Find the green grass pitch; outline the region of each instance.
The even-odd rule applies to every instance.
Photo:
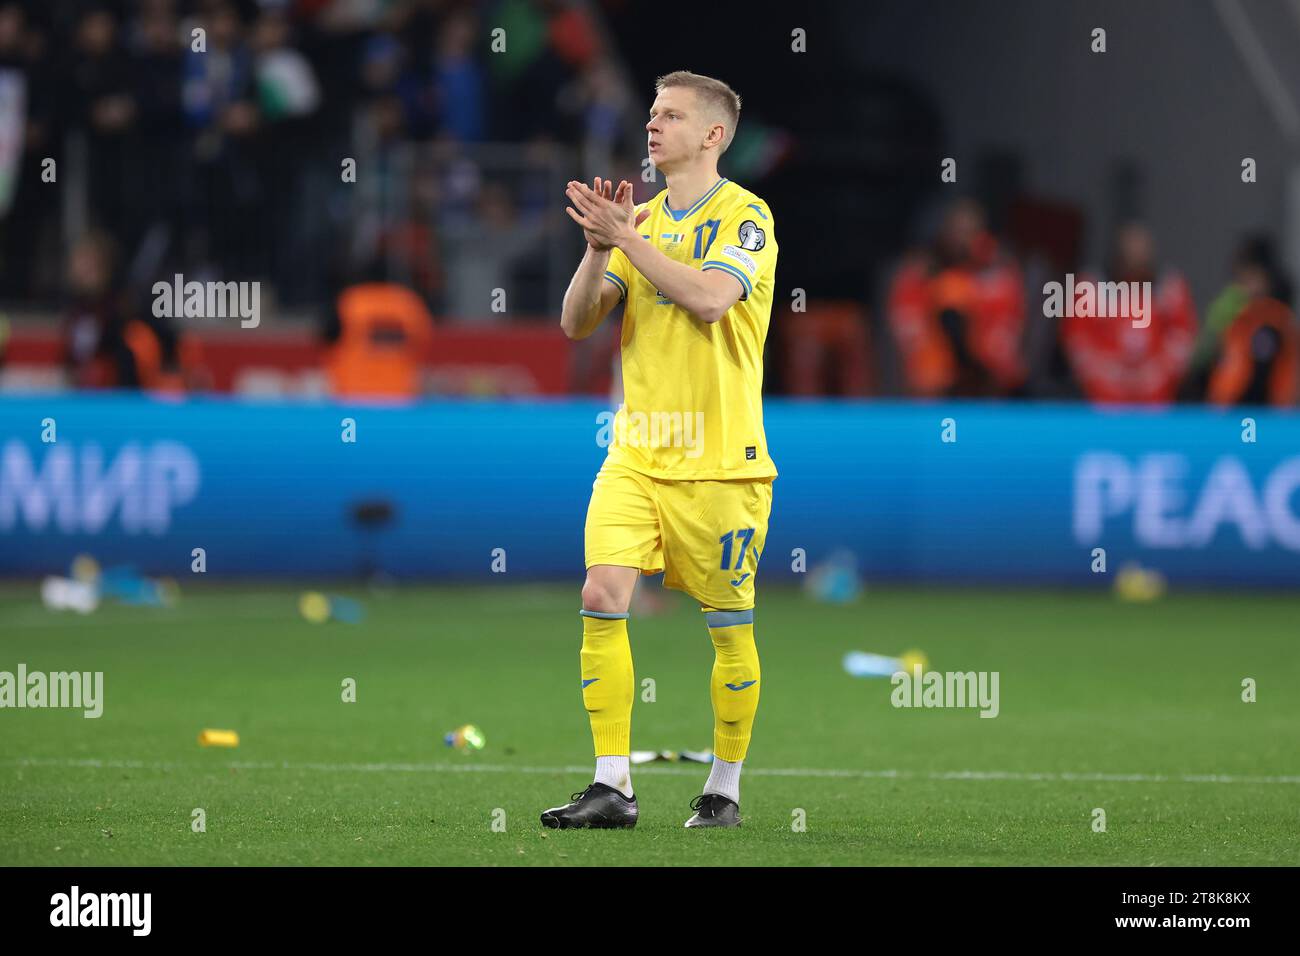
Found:
[[[70,710],[0,710],[0,864],[69,865],[694,865],[1300,865],[1300,597],[1280,595],[1173,594],[1156,603],[1128,606],[1103,593],[870,587],[854,606],[818,606],[795,590],[761,589],[756,621],[763,691],[742,787],[742,829],[688,832],[682,825],[708,772],[703,765],[665,763],[633,768],[642,817],[635,831],[543,831],[537,816],[591,781],[591,739],[579,689],[578,586],[429,587],[357,594],[369,609],[366,623],[312,625],[297,614],[298,588],[190,587],[173,610],[107,606],[87,617],[44,611],[30,583],[0,589],[0,669],[104,671],[105,708],[97,721]],[[637,679],[654,678],[656,700],[634,705],[633,749],[694,749],[712,746],[708,678],[713,652],[698,610],[682,597],[664,613],[630,622]],[[927,651],[933,670],[1000,672],[1000,716],[981,720],[975,710],[912,710],[891,707],[889,680],[851,679],[839,664],[850,648],[894,654],[912,646]],[[465,756],[442,745],[442,733],[469,721],[484,729],[487,749]],[[242,738],[237,750],[198,747],[202,728],[235,729]],[[1257,680],[1258,701],[1241,701],[1241,681]],[[357,702],[341,701],[342,681],[357,681]],[[206,833],[190,828],[195,807],[206,813]],[[1093,809],[1106,812],[1106,832],[1093,832]],[[807,830],[791,828],[802,809]]]

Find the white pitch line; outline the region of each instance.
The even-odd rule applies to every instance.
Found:
[[[863,770],[812,768],[774,768],[752,767],[745,770],[747,776],[867,779],[904,779],[1033,782],[1175,783],[1300,784],[1300,775],[1260,776],[1217,774],[1193,774],[1171,775],[1133,773],[980,771],[974,770],[947,771]],[[268,762],[234,761],[216,764],[147,761],[56,758],[12,758],[0,760],[0,764],[12,766],[161,770],[192,769],[217,769],[384,773],[473,772],[543,774],[590,774],[589,765],[540,767],[523,765],[464,763],[368,763]],[[635,765],[633,773],[697,776],[704,768],[703,764],[677,766]]]

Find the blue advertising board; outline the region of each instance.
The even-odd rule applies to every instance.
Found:
[[[432,401],[401,407],[205,398],[167,401],[126,394],[73,394],[0,399],[0,575],[65,573],[74,555],[85,552],[105,563],[132,563],[144,572],[188,576],[194,549],[203,548],[208,575],[236,577],[342,575],[377,567],[402,580],[491,578],[493,554],[504,554],[507,575],[522,579],[581,579],[582,529],[592,481],[605,453],[609,408],[599,401]],[[765,403],[768,444],[780,471],[761,571],[766,581],[793,577],[800,548],[809,568],[840,548],[852,552],[867,579],[1099,585],[1092,552],[1103,547],[1110,570],[1131,559],[1164,572],[1173,581],[1264,586],[1300,586],[1300,415],[1261,409],[1102,410],[1067,404],[769,401]]]

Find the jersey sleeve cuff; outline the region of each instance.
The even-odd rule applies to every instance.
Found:
[[[747,299],[753,290],[752,283],[748,276],[740,269],[728,263],[715,260],[708,260],[701,266],[702,271],[707,271],[713,269],[724,271],[735,276],[742,286],[744,291],[741,297],[742,300]]]
[[[604,277],[615,284],[620,291],[620,300],[625,299],[628,293],[628,288],[623,279],[611,271],[605,271]]]

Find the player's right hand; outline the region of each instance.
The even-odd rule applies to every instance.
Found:
[[[613,189],[612,181],[597,176],[593,181],[592,189],[599,195],[617,205],[625,207],[629,212],[634,208],[632,184],[624,180],[619,183],[617,189]],[[593,250],[605,252],[609,251],[614,247],[602,244],[595,240],[589,231],[584,229],[584,237]],[[645,210],[635,219],[635,225],[639,225],[650,214],[650,210]]]
[[[625,181],[620,183],[617,193],[612,193],[612,182],[606,179],[604,180],[600,177],[596,177],[593,181],[592,190],[604,198],[621,204],[621,196],[624,189],[627,185]],[[609,252],[613,247],[599,243],[594,239],[589,231],[584,229],[584,237],[592,249],[602,252]],[[627,188],[630,194],[630,187]]]

